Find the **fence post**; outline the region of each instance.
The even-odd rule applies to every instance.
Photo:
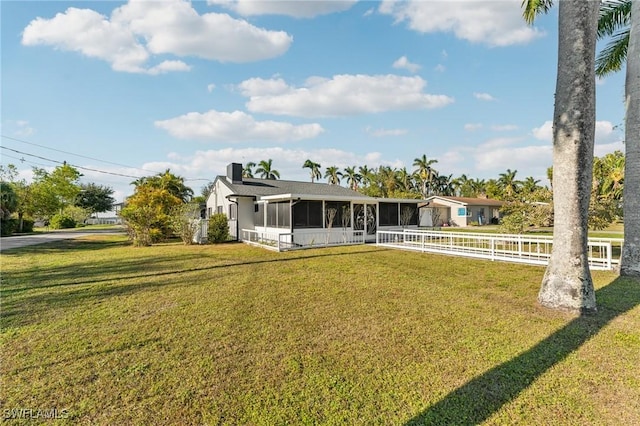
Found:
[[[492,237],[490,237],[491,261],[494,261],[495,259],[495,239]]]

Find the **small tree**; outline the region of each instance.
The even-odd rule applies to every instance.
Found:
[[[330,240],[331,232],[333,225],[334,220],[337,214],[337,208],[331,207],[326,209],[325,213],[326,217],[326,222],[327,234],[326,239],[327,239],[326,243],[329,244]]]
[[[224,242],[228,240],[230,235],[229,232],[228,219],[224,213],[217,213],[210,217],[208,225],[208,241],[211,243],[219,243]]]
[[[185,245],[193,244],[195,236],[200,226],[200,204],[194,202],[177,206],[173,209],[169,221],[171,229],[178,235],[179,235]]]
[[[410,225],[412,219],[415,213],[415,209],[412,208],[408,206],[404,206],[401,210],[400,221],[401,226],[406,227],[404,226]]]
[[[182,201],[165,189],[160,189],[144,184],[136,187],[136,191],[127,201],[127,205],[121,210],[120,215],[124,220],[127,227],[127,231],[135,246],[148,246],[157,241],[167,237],[171,231],[168,224],[170,216],[168,212],[176,206],[182,204]]]

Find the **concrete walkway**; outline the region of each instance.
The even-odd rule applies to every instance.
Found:
[[[77,238],[90,235],[111,234],[123,234],[124,230],[114,229],[103,229],[98,230],[90,230],[84,231],[80,230],[72,231],[58,231],[39,234],[24,235],[5,237],[0,238],[0,251],[1,251],[28,246],[69,239]]]

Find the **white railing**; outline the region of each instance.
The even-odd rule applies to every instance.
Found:
[[[347,245],[364,244],[365,240],[364,231],[356,231],[348,229],[340,229],[302,230],[291,233],[290,232],[284,233],[249,230],[244,229],[241,231],[242,241],[246,243],[277,251],[296,250],[317,247],[323,247]]]
[[[376,244],[380,246],[445,254],[513,262],[542,265],[547,264],[551,254],[553,238],[549,236],[536,236],[505,234],[486,234],[440,231],[404,230],[396,231],[377,231]],[[589,239],[588,246],[589,252],[588,256],[591,269],[609,270],[619,263],[619,259],[613,257],[612,242],[620,242],[619,239],[595,239]]]

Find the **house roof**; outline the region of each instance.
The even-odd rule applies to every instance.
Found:
[[[238,183],[233,183],[225,175],[216,177],[233,192],[230,196],[241,197],[251,197],[264,200],[271,202],[300,199],[313,200],[354,201],[374,203],[381,202],[418,203],[424,200],[410,199],[382,198],[370,197],[356,191],[337,185],[322,183],[248,178],[243,178],[242,182]]]
[[[301,195],[324,198],[328,197],[333,198],[345,199],[362,198],[363,200],[371,198],[356,191],[337,185],[332,185],[324,183],[317,183],[293,181],[249,178],[243,178],[242,183],[232,183],[224,176],[218,176],[218,179],[231,189],[233,196],[257,197],[261,198],[265,197],[274,198],[273,196],[288,196]]]
[[[432,196],[426,199],[433,202],[441,201],[446,201],[456,203],[461,205],[478,206],[502,207],[505,203],[503,201],[485,198],[454,197],[448,196]]]

